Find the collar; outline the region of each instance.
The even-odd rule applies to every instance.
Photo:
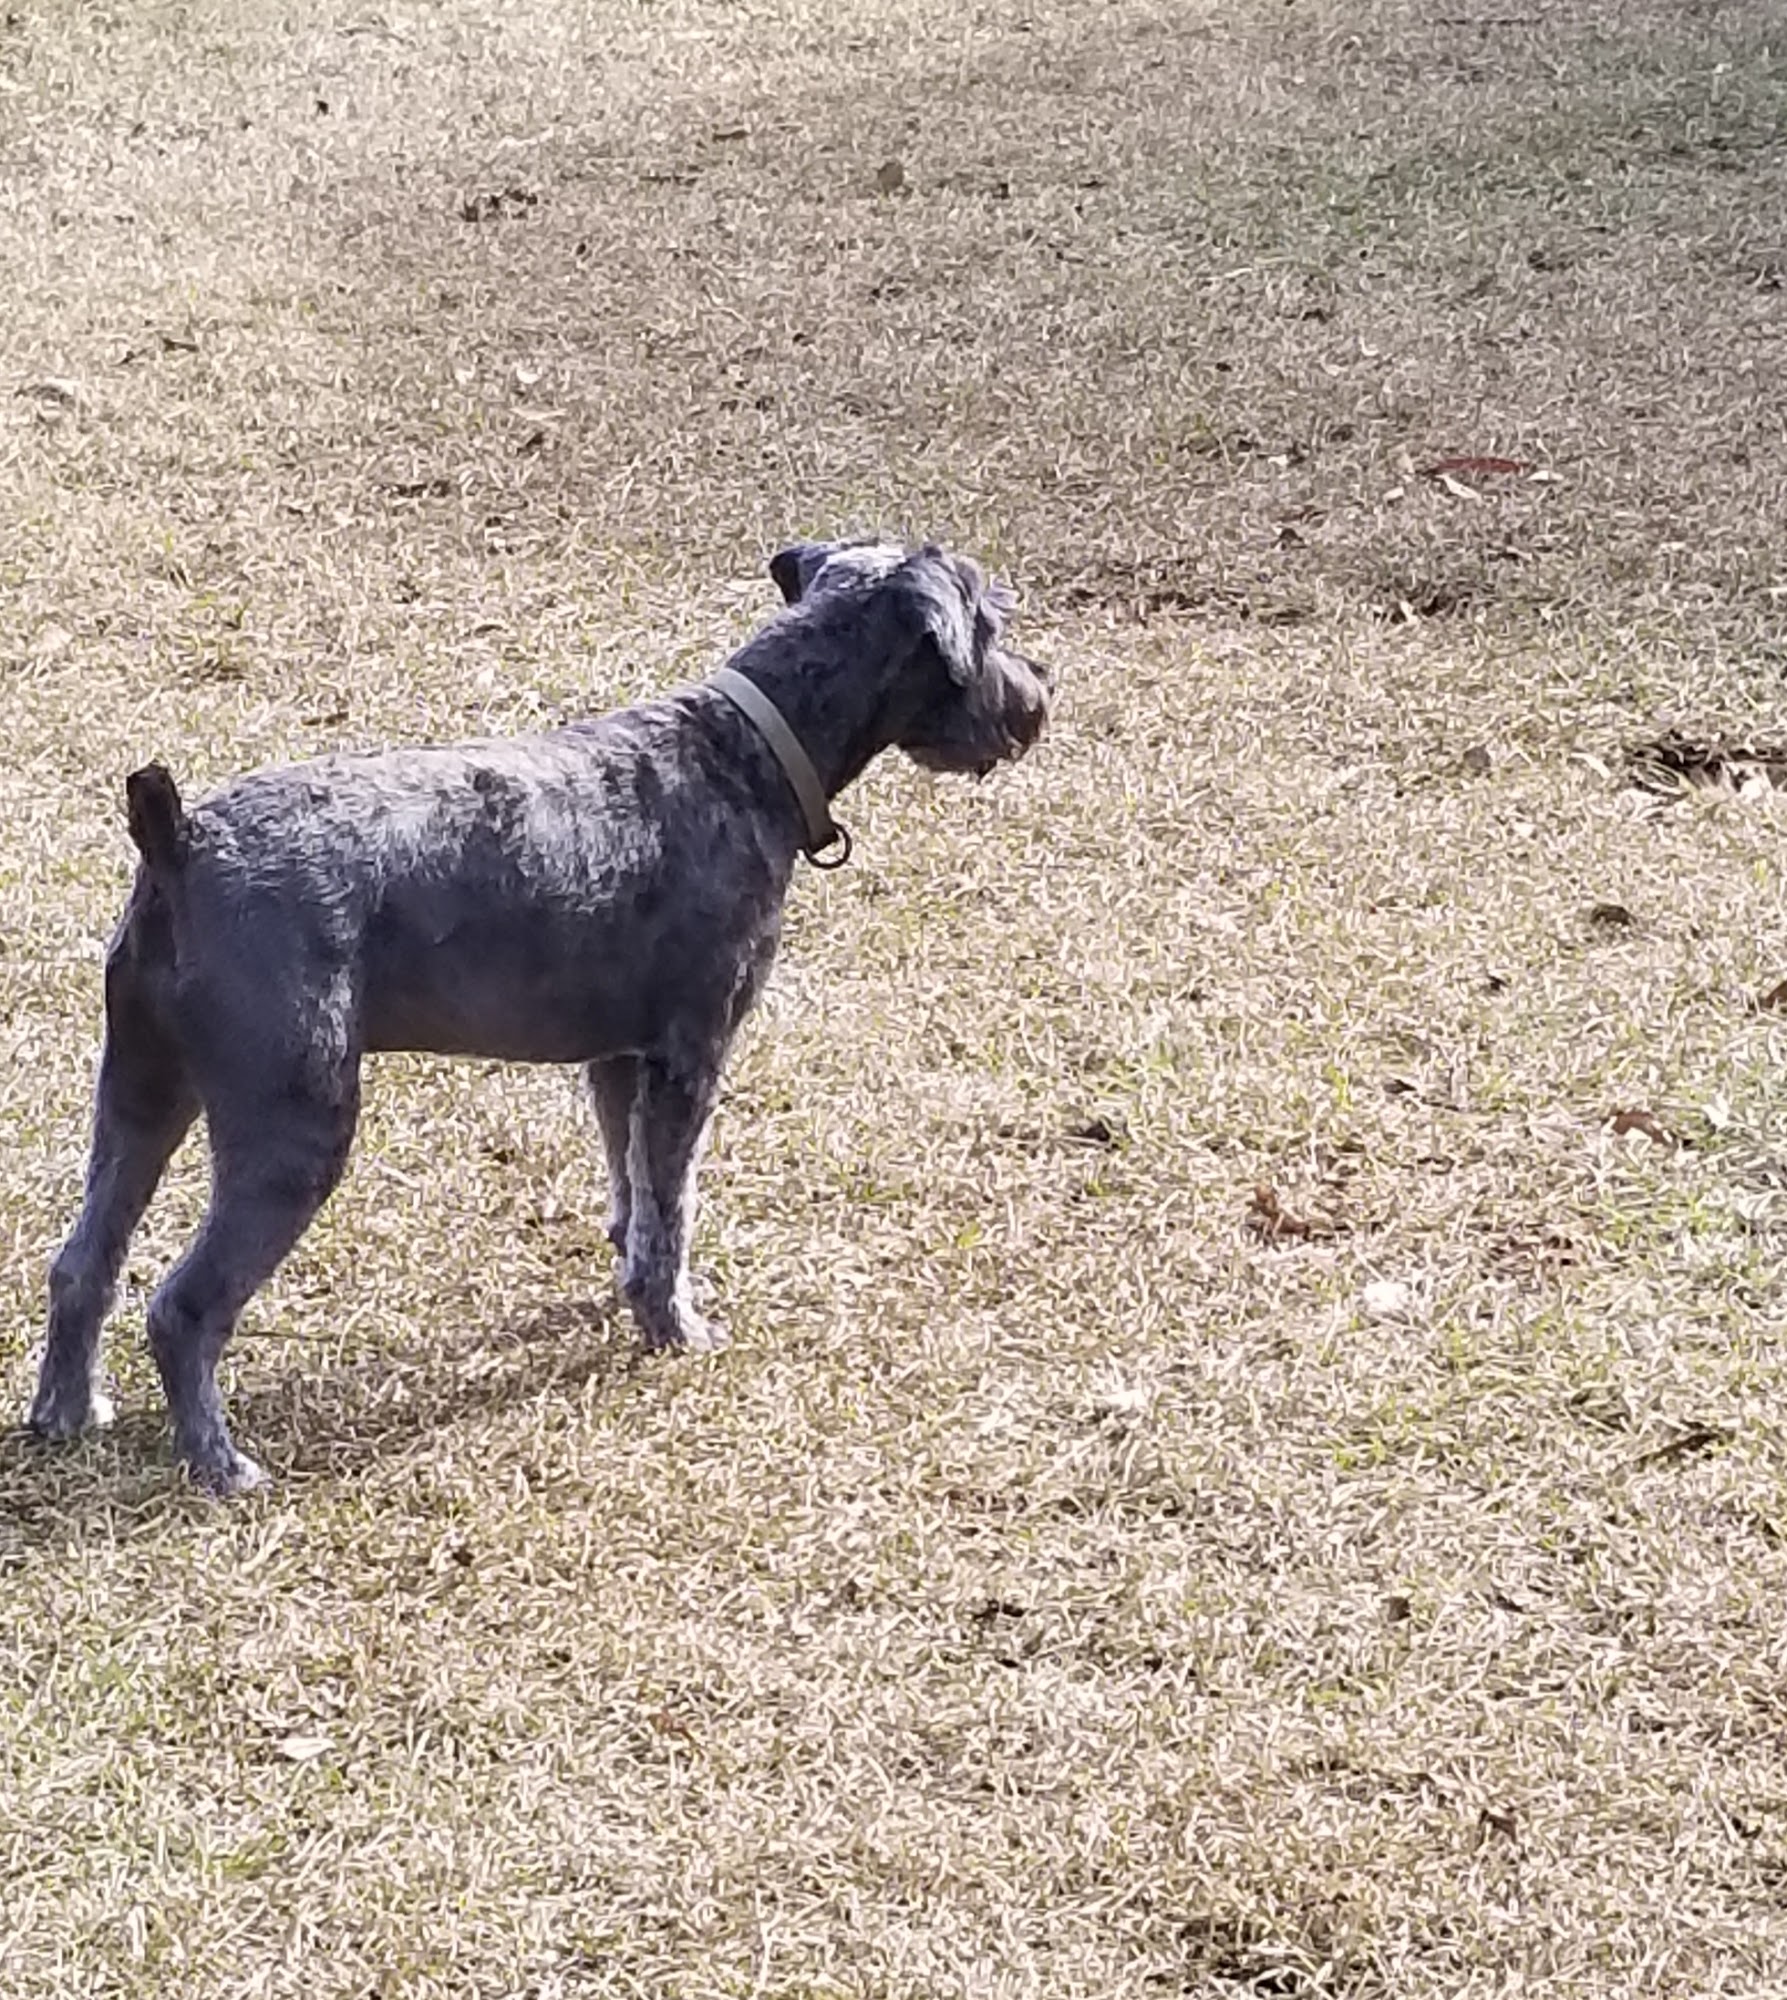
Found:
[[[770,698],[754,682],[730,667],[717,669],[706,682],[723,695],[750,720],[776,757],[800,805],[807,832],[802,851],[813,865],[824,870],[840,867],[851,858],[851,841],[848,831],[834,821],[823,784],[799,738]],[[841,851],[823,860],[819,857],[836,843],[841,843]]]

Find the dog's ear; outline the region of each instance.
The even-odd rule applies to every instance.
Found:
[[[771,558],[768,566],[771,577],[780,591],[786,604],[793,605],[801,600],[832,551],[830,544],[801,541],[784,548]]]
[[[892,579],[903,609],[921,637],[934,647],[954,682],[967,687],[975,678],[976,615],[983,602],[983,582],[975,565],[963,559],[953,558],[935,545],[927,545],[909,557]]]

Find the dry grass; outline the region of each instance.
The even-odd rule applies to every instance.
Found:
[[[120,774],[157,751],[193,780],[321,746],[525,726],[694,672],[769,606],[760,560],[779,534],[873,524],[939,532],[1005,563],[1069,689],[1045,751],[984,792],[878,769],[852,804],[860,864],[798,885],[789,948],[722,1115],[700,1248],[738,1338],[717,1362],[636,1365],[611,1300],[594,1147],[565,1078],[473,1066],[386,1064],[350,1184],[254,1312],[231,1367],[240,1431],[278,1484],[240,1508],[204,1506],[173,1478],[138,1330],[144,1293],[194,1219],[203,1162],[183,1158],[136,1251],[114,1356],[126,1413],[115,1434],[58,1457],[0,1440],[0,1958],[7,1995],[666,1996],[1748,1994],[1787,1990],[1781,1060],[1782,804],[1709,792],[1669,804],[1624,781],[1626,749],[1661,729],[1768,738],[1786,665],[1787,37],[1769,5],[1389,4],[826,6],[205,0],[108,10],[17,0],[0,17],[0,1139],[4,1375],[22,1398],[47,1257],[76,1199],[102,943],[126,878]],[[1437,455],[1526,458],[1553,475],[1430,478]]]

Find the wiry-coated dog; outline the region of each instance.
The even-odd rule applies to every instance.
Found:
[[[99,1388],[99,1336],[128,1244],[172,1152],[202,1110],[214,1163],[210,1206],[196,1239],[150,1300],[147,1328],[184,1460],[194,1480],[220,1493],[246,1489],[260,1476],[229,1435],[215,1370],[243,1306],[285,1257],[342,1177],[357,1119],[363,1055],[406,1049],[583,1066],[606,1148],[621,1283],[646,1346],[700,1348],[719,1338],[691,1307],[686,1264],[696,1163],[729,1046],[769,972],[794,862],[842,840],[827,803],[889,746],[936,770],[984,772],[1031,747],[1048,715],[1049,676],[1005,644],[1006,596],[971,563],[932,546],[798,544],[769,566],[788,607],[706,682],[602,718],[511,740],[327,757],[244,777],[186,812],[168,772],[153,765],[128,781],[129,827],[143,860],[105,965],[106,1025],[83,1210],[51,1268],[48,1337],[29,1421],[45,1436],[65,1439],[109,1414]]]

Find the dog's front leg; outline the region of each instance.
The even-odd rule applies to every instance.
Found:
[[[640,1057],[632,1106],[628,1168],[631,1209],[621,1282],[646,1347],[699,1351],[723,1345],[726,1335],[695,1312],[690,1295],[687,1255],[695,1205],[696,1170],[717,1094],[718,1068],[676,1064],[659,1058]]]
[[[586,1087],[597,1118],[606,1157],[609,1186],[607,1234],[615,1251],[624,1259],[627,1254],[632,1212],[629,1160],[633,1109],[638,1089],[638,1065],[631,1055],[589,1061],[584,1070]]]

